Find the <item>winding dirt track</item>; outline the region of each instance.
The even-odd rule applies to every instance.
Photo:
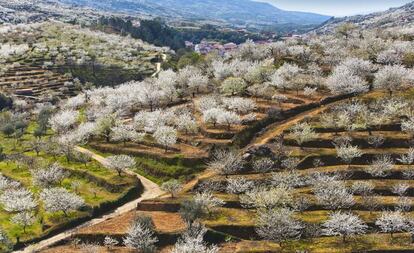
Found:
[[[131,171],[126,171],[126,174],[133,175],[137,177],[141,182],[144,188],[144,191],[140,198],[129,202],[119,207],[111,213],[93,219],[74,228],[58,234],[50,238],[41,241],[35,244],[29,246],[19,251],[14,251],[21,253],[30,253],[42,250],[60,241],[67,239],[76,234],[79,229],[95,225],[102,222],[136,209],[138,203],[144,200],[152,199],[160,196],[166,193],[159,188],[157,184],[142,176],[135,173]],[[76,150],[89,156],[100,163],[107,168],[108,161],[103,157],[87,149],[80,147],[75,147]]]
[[[323,106],[307,111],[306,111],[295,116],[289,118],[283,121],[274,123],[268,126],[264,132],[264,133],[254,139],[253,140],[249,146],[258,145],[262,145],[267,144],[275,137],[281,134],[286,130],[303,120],[306,117],[315,116],[329,108],[329,106],[325,105],[327,106]]]
[[[336,101],[330,102],[313,109],[308,110],[294,116],[290,117],[285,120],[273,123],[265,128],[259,136],[255,137],[247,147],[247,148],[258,145],[262,145],[270,143],[272,139],[282,134],[286,130],[308,117],[312,117],[317,115],[323,112],[328,109],[333,105],[334,105],[342,102],[350,98],[344,98]]]

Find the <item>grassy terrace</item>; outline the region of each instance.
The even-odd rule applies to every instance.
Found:
[[[408,250],[412,249],[412,245],[406,242],[411,238],[408,234],[397,234],[394,239],[391,240],[389,235],[383,234],[370,234],[368,235],[359,236],[350,240],[347,244],[343,244],[339,238],[331,237],[313,238],[315,239],[310,240],[290,241],[285,243],[282,249],[275,243],[264,241],[245,240],[235,243],[229,243],[224,245],[221,251],[226,253],[235,252],[247,252],[244,250],[249,249],[249,252],[259,253],[272,252],[294,252],[304,250],[314,253],[340,253],[361,252],[380,249],[385,251],[388,250]]]
[[[402,233],[396,234],[393,239],[389,234],[378,233],[378,227],[372,226],[385,210],[393,210],[399,203],[399,196],[392,192],[392,187],[402,183],[407,184],[409,190],[405,195],[411,206],[411,210],[403,213],[406,218],[414,218],[412,190],[414,186],[413,180],[402,177],[402,172],[413,167],[396,162],[390,175],[383,178],[368,175],[365,171],[370,165],[371,161],[375,155],[385,154],[391,155],[394,159],[407,152],[411,135],[395,129],[391,130],[375,130],[370,133],[366,130],[361,130],[350,132],[341,131],[337,134],[332,130],[322,128],[318,121],[317,115],[312,115],[314,117],[306,119],[314,127],[318,127],[318,136],[310,142],[306,142],[302,145],[298,145],[289,130],[285,130],[284,142],[286,151],[291,152],[290,156],[302,158],[302,163],[297,170],[299,175],[306,176],[321,172],[346,172],[348,176],[342,179],[348,188],[357,182],[370,182],[373,186],[374,199],[378,206],[372,211],[368,211],[364,206],[364,201],[360,195],[354,194],[355,206],[343,209],[359,216],[366,223],[371,225],[368,234],[353,237],[344,244],[339,237],[317,237],[310,239],[289,240],[283,244],[283,249],[273,242],[261,241],[254,231],[257,211],[253,209],[245,209],[241,207],[238,196],[216,191],[215,196],[225,201],[225,206],[218,208],[210,215],[202,220],[209,227],[232,236],[241,237],[242,241],[223,243],[222,252],[247,252],[244,250],[249,248],[248,252],[293,252],[304,249],[308,252],[357,252],[373,250],[404,250],[413,249],[410,235]],[[293,198],[304,197],[310,201],[310,208],[302,212],[296,212],[294,217],[303,222],[321,224],[329,219],[329,215],[332,211],[320,205],[310,185],[292,190]],[[363,159],[356,159],[349,166],[338,157],[336,150],[331,143],[336,136],[352,136],[352,145],[358,145],[364,154]],[[243,178],[253,182],[257,185],[269,185],[273,175],[277,176],[278,172],[272,173],[255,173],[249,170],[239,174],[227,176],[230,178]],[[366,142],[369,136],[377,136],[382,135],[385,139],[385,143],[376,149]],[[202,180],[218,182],[222,185],[226,185],[227,177],[218,175]],[[327,164],[315,168],[312,164],[311,159],[320,157]],[[368,99],[377,99],[383,96],[383,92],[364,96],[363,100]]]
[[[156,159],[143,155],[134,156],[136,161],[136,165],[134,171],[143,176],[158,184],[165,182],[171,179],[189,180],[197,173],[201,171],[205,167],[204,164],[200,163],[190,167],[190,166],[183,165],[180,161],[181,155],[176,155],[177,162],[172,163],[172,162],[163,161],[163,158]],[[84,147],[102,156],[107,157],[113,155],[113,154],[107,152],[103,152],[87,145]],[[128,154],[128,152],[125,153]]]
[[[60,213],[47,213],[40,204],[34,225],[27,227],[25,234],[23,228],[15,224],[11,223],[10,219],[12,215],[0,208],[0,223],[14,243],[19,237],[19,241],[23,241],[38,237],[81,217],[91,216],[93,209],[103,204],[116,201],[125,195],[136,183],[136,179],[132,177],[118,177],[116,173],[99,165],[96,161],[91,161],[84,164],[72,161],[68,162],[64,156],[52,157],[44,152],[40,152],[38,157],[34,151],[30,151],[28,142],[34,139],[33,132],[35,128],[35,124],[31,123],[22,138],[16,142],[16,140],[0,134],[0,141],[5,155],[16,154],[21,154],[25,156],[35,158],[38,165],[45,165],[57,162],[68,171],[69,176],[61,182],[61,186],[71,191],[73,182],[79,183],[79,187],[75,192],[85,200],[86,207],[78,211],[70,213],[67,218]],[[32,180],[30,170],[36,164],[24,164],[18,161],[13,161],[5,160],[0,162],[0,172],[5,176],[21,183],[25,188],[29,189],[37,196],[40,192],[40,188],[32,184]],[[107,188],[103,182],[106,182],[114,187]],[[48,134],[45,139],[49,137],[50,133]],[[90,176],[85,177],[85,173]]]

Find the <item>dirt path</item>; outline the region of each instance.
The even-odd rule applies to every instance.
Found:
[[[274,138],[278,136],[291,127],[304,119],[308,117],[312,117],[319,114],[323,112],[332,106],[332,105],[340,103],[350,98],[343,98],[338,100],[321,105],[319,107],[306,111],[280,122],[276,122],[268,126],[264,129],[263,133],[259,136],[253,139],[247,148],[252,146],[268,144]]]
[[[129,202],[117,208],[117,209],[110,213],[97,218],[95,218],[72,229],[66,231],[56,235],[50,238],[43,240],[38,243],[29,246],[20,251],[16,251],[14,252],[26,253],[30,253],[39,251],[44,249],[62,240],[67,239],[76,234],[79,229],[95,225],[107,220],[111,219],[120,215],[136,209],[138,203],[144,200],[152,199],[160,196],[166,193],[159,188],[157,184],[142,176],[135,173],[131,171],[126,171],[126,174],[132,175],[137,177],[141,182],[144,188],[144,191],[140,198]],[[80,147],[75,147],[76,150],[89,156],[100,163],[107,168],[108,161],[103,157],[87,149]]]
[[[277,122],[272,124],[268,126],[263,134],[255,138],[249,146],[258,145],[263,145],[268,143],[275,137],[280,135],[286,130],[303,120],[305,118],[314,116],[328,109],[328,106],[323,106],[316,108],[309,111],[306,111],[295,116],[287,119],[281,122]]]
[[[200,180],[212,177],[213,176],[217,174],[214,171],[207,169],[196,176],[196,177],[185,184],[183,186],[181,192],[182,194],[185,193],[189,192],[198,184]]]
[[[155,73],[150,76],[152,77],[156,77],[161,71],[161,66],[163,61],[164,63],[167,59],[167,55],[166,54],[162,54],[161,56],[162,60],[162,62],[160,62],[156,63],[156,71]]]

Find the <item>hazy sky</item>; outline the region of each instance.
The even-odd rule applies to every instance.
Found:
[[[360,14],[364,14],[373,12],[378,11],[385,10],[391,7],[397,7],[413,1],[414,0],[256,0],[259,1],[273,3],[276,7],[287,10],[302,11],[312,12],[334,16],[342,16]]]

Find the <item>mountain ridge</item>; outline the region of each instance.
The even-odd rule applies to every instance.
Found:
[[[151,14],[157,16],[174,16],[189,19],[210,19],[223,21],[238,26],[249,25],[253,24],[261,26],[269,26],[275,24],[286,24],[291,23],[304,25],[313,24],[317,25],[325,21],[331,17],[313,13],[289,11],[282,10],[268,3],[257,2],[249,0],[238,0],[236,4],[234,0],[206,0],[202,1],[198,0],[160,0],[156,2],[148,0],[118,0],[114,1],[106,0],[97,1],[75,0],[59,0],[64,3],[92,7],[105,10],[133,12],[143,12],[146,14]]]
[[[388,28],[398,26],[405,26],[414,24],[414,1],[399,7],[391,8],[385,11],[370,13],[371,14],[349,16],[345,17],[332,18],[321,24],[310,32],[319,34],[323,34],[330,33],[334,32],[337,27],[345,23],[351,23],[357,25],[360,29]]]

